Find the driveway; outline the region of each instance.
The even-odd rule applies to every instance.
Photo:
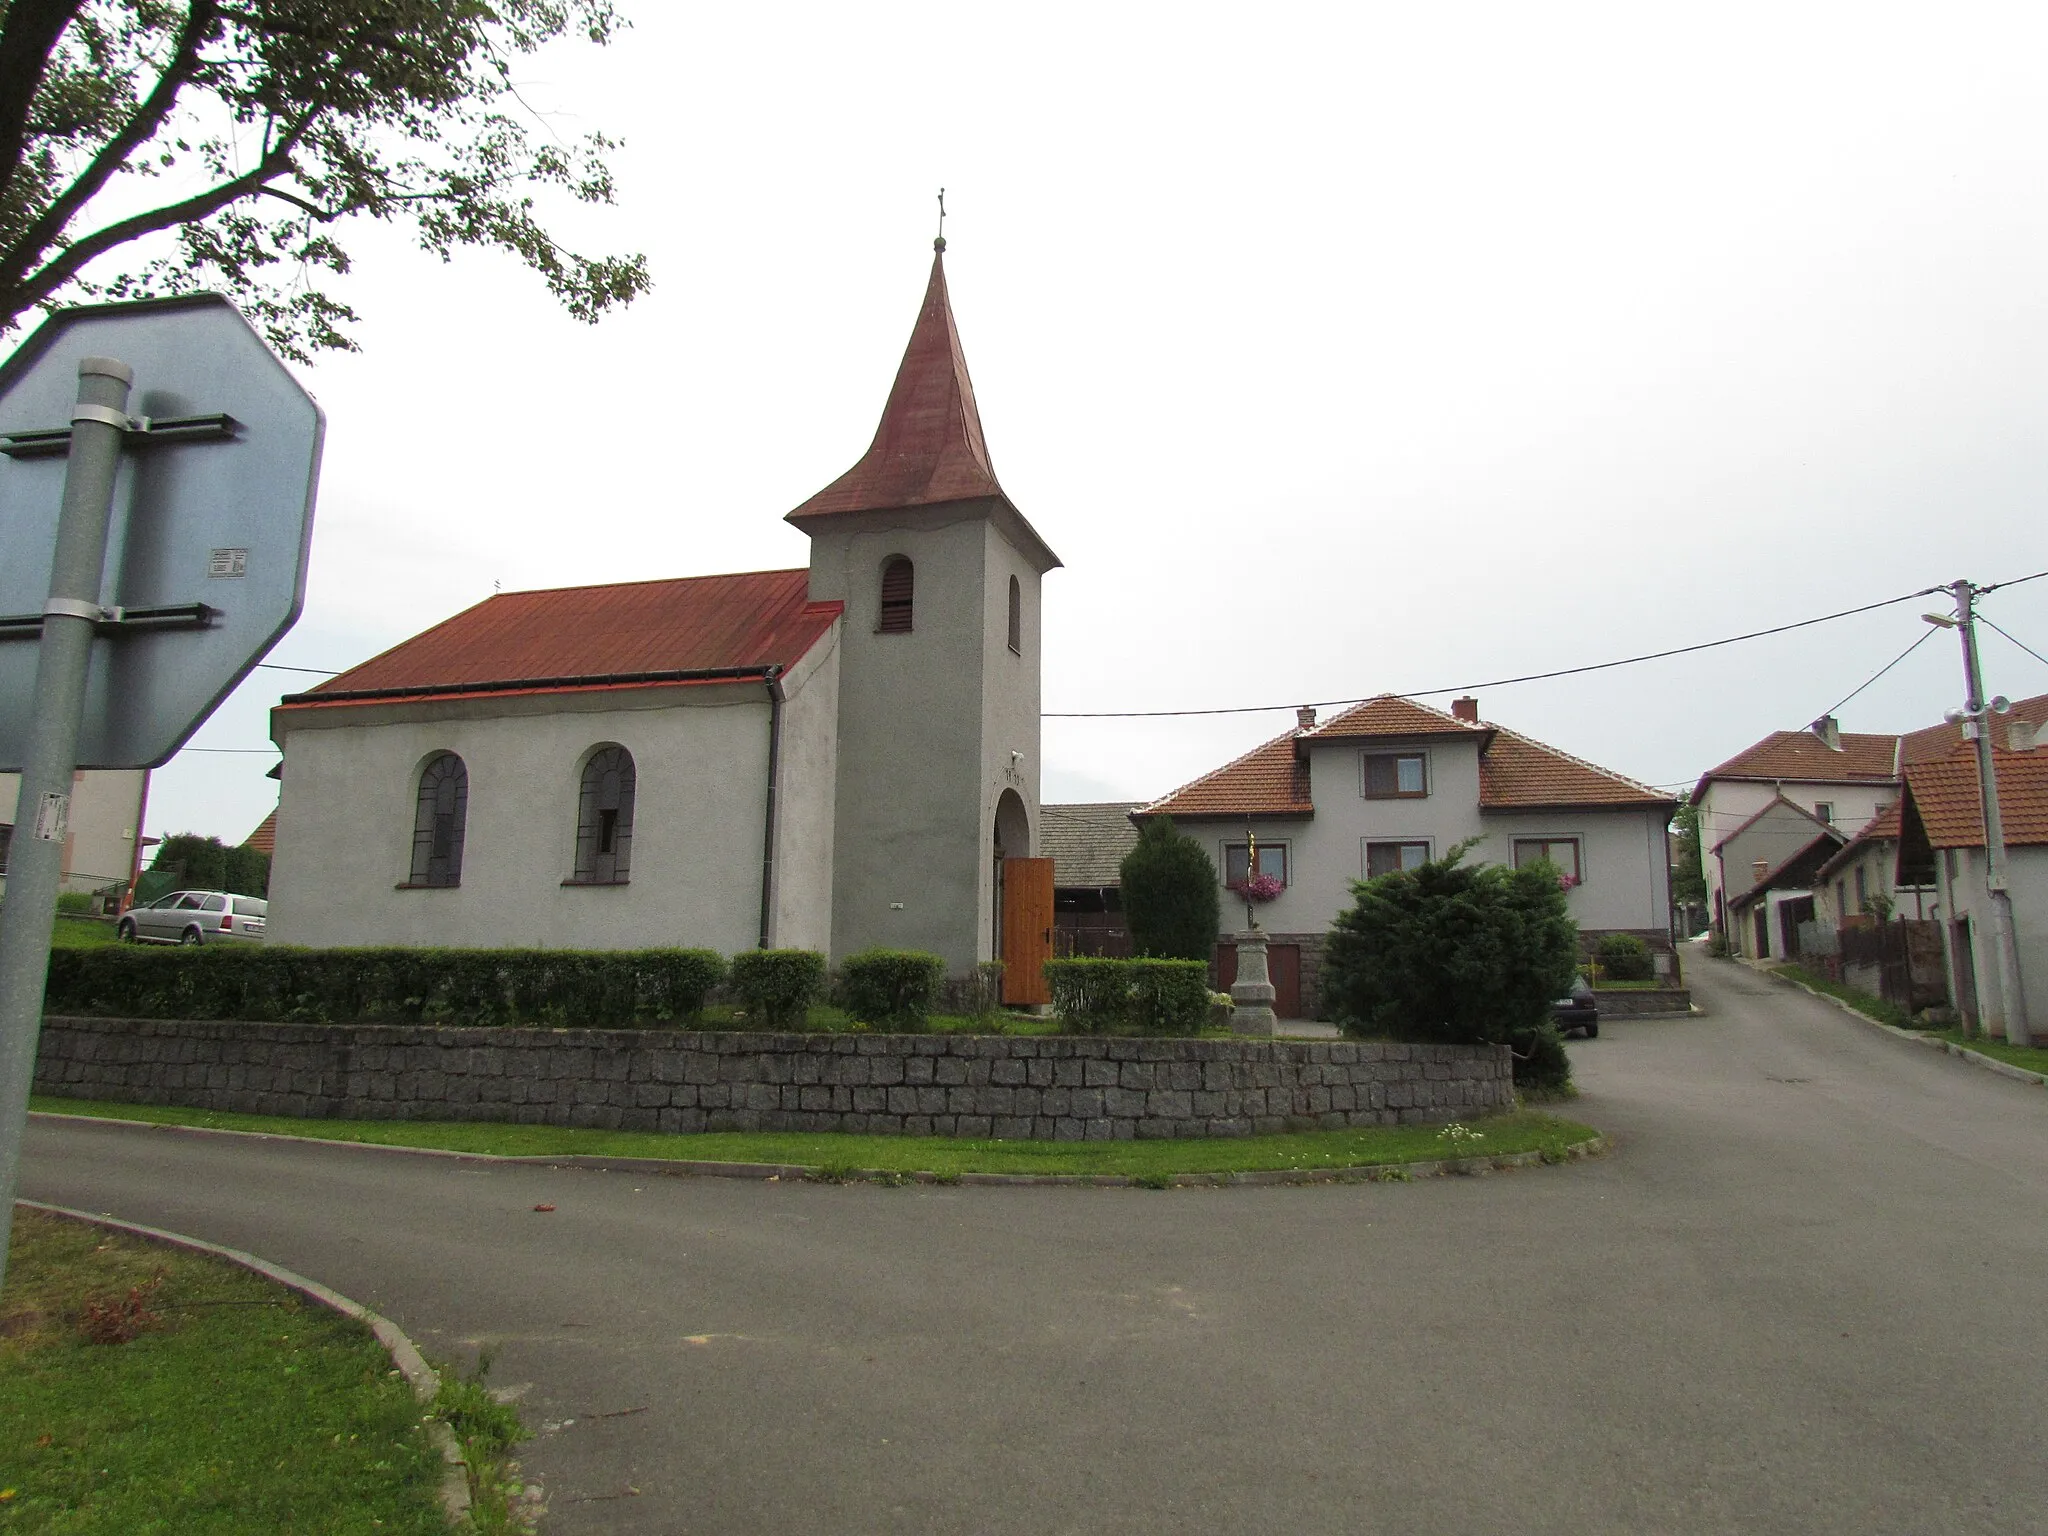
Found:
[[[1705,1017],[1616,1023],[1572,1050],[1585,1094],[1573,1112],[1611,1132],[1615,1154],[1592,1163],[1401,1185],[1180,1191],[830,1186],[651,1177],[35,1123],[22,1192],[254,1249],[393,1316],[434,1356],[494,1347],[493,1383],[516,1388],[537,1437],[524,1458],[549,1491],[551,1533],[1628,1532],[2047,1532],[2048,1094],[1870,1031],[1833,1009],[1731,964],[1699,960],[1691,969]]]

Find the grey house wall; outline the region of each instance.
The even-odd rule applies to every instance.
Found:
[[[1016,789],[1035,827],[1039,796],[1039,571],[995,526],[993,500],[880,512],[840,514],[812,526],[811,598],[844,602],[839,692],[832,952],[835,958],[872,944],[938,953],[957,974],[994,955],[993,817],[1003,789]],[[881,569],[898,554],[915,565],[913,628],[908,634],[879,634]],[[1007,645],[1008,583],[1014,574],[1023,590],[1023,656],[1013,655]]]

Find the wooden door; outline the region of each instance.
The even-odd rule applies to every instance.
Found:
[[[1001,911],[1003,976],[1003,1001],[1005,1005],[1047,1004],[1052,999],[1042,968],[1053,955],[1054,900],[1053,861],[1049,858],[1005,858],[1002,863]]]

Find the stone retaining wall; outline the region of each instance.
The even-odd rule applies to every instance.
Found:
[[[802,1035],[717,1032],[307,1025],[50,1017],[44,1023],[34,1087],[46,1095],[310,1118],[468,1120],[676,1132],[781,1130],[1058,1140],[1202,1137],[1446,1121],[1513,1107],[1511,1057],[1505,1047],[1307,1041],[975,1036]]]
[[[1690,988],[1672,988],[1612,990],[1595,989],[1597,1005],[1603,1017],[1619,1017],[1673,1013],[1688,1013],[1691,1008]]]

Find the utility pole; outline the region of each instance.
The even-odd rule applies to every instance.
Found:
[[[1966,579],[1952,583],[1966,678],[1966,700],[1960,724],[1965,737],[1973,740],[1978,770],[1985,850],[1985,876],[1999,990],[2002,994],[2005,1038],[2010,1044],[2029,1045],[2031,1038],[2015,940],[2015,930],[2007,878],[2007,855],[1999,804],[1991,726],[1992,717],[2010,709],[2003,697],[1987,702],[1983,688],[1974,621],[1974,599],[1977,589]]]

